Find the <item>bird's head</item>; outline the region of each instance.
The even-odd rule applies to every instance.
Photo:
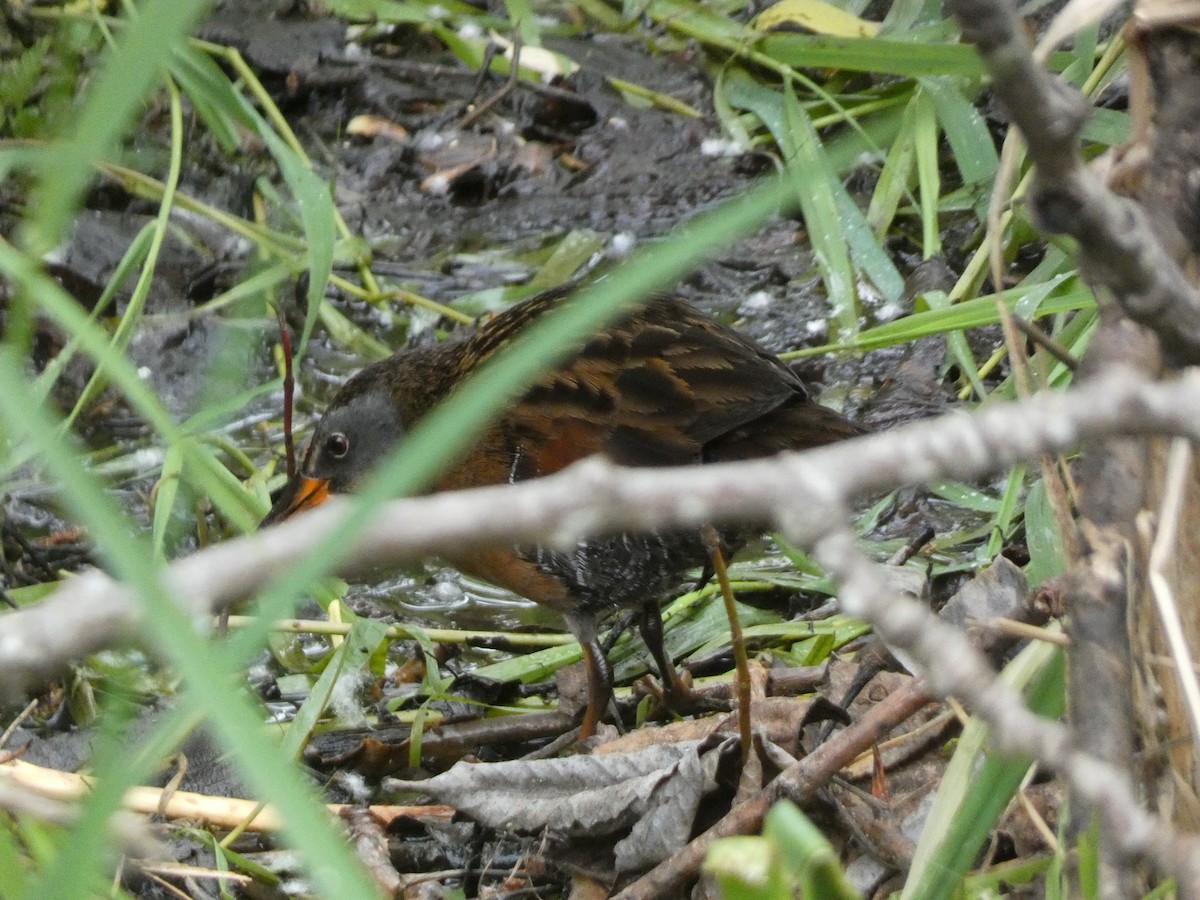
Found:
[[[393,400],[385,379],[374,377],[371,369],[366,369],[347,382],[336,396],[317,426],[297,472],[277,498],[263,524],[271,524],[322,504],[334,494],[353,492],[360,486],[364,478],[402,439],[406,430],[402,414]]]

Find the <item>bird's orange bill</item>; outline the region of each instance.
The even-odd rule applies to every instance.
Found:
[[[317,507],[331,498],[330,482],[326,480],[310,478],[302,475],[297,475],[288,483],[283,492],[277,499],[270,512],[264,521],[264,525],[271,524],[281,521],[299,512]]]

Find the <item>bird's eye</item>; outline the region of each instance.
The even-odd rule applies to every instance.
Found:
[[[345,434],[340,432],[336,432],[329,435],[325,442],[324,447],[325,452],[331,459],[341,459],[345,457],[350,448],[350,444],[349,440]]]

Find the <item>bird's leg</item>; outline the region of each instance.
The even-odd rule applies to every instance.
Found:
[[[588,700],[579,735],[582,740],[593,736],[612,698],[612,668],[596,640],[582,645],[587,674]]]
[[[585,664],[588,700],[579,736],[582,740],[593,736],[612,698],[613,681],[612,668],[600,645],[595,620],[590,616],[574,614],[566,616],[568,626],[581,645]]]
[[[666,650],[661,613],[656,604],[642,606],[639,621],[639,631],[646,646],[654,659],[662,684],[661,698],[672,711],[682,714],[729,709],[724,701],[708,697],[693,688],[685,677],[680,674]]]
[[[717,577],[723,598],[729,623],[736,668],[736,689],[739,730],[741,741],[741,756],[743,765],[748,758],[752,744],[752,726],[750,713],[751,699],[751,689],[748,658],[719,535],[711,525],[704,525],[701,530],[712,567]]]
[[[664,698],[672,709],[686,709],[695,705],[695,695],[691,688],[680,675],[665,648],[663,625],[661,611],[656,604],[647,604],[641,608],[641,615],[638,622],[639,631],[646,646],[654,660],[663,686]]]

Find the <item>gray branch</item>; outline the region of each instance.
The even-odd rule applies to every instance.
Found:
[[[986,662],[957,634],[918,606],[895,599],[844,529],[845,507],[852,499],[905,485],[947,478],[972,479],[1045,453],[1065,452],[1085,442],[1115,435],[1171,434],[1200,439],[1200,370],[1189,370],[1173,382],[1149,382],[1121,369],[1074,389],[921,422],[838,446],[743,463],[665,470],[620,469],[595,458],[551,477],[518,484],[389,502],[344,549],[340,572],[424,557],[453,542],[456,547],[519,542],[573,543],[585,534],[729,521],[774,522],[795,541],[809,547],[838,580],[847,610],[865,615],[882,636],[920,662],[938,693],[960,695],[991,725],[1003,750],[1034,755],[1066,776],[1074,788],[1093,801],[1127,852],[1146,856],[1200,897],[1200,845],[1170,830],[1138,806],[1127,774],[1072,747],[1067,730],[1027,712],[1018,697],[997,683]],[[5,673],[2,688],[11,696],[37,684],[72,659],[135,636],[141,612],[137,594],[98,571],[71,579],[39,606],[0,616],[0,670]],[[255,593],[312,554],[341,541],[353,501],[339,498],[312,512],[256,534],[211,547],[167,566],[162,575],[172,596],[201,628],[214,612]]]
[[[1195,836],[1178,833],[1143,807],[1128,773],[1077,749],[1068,725],[1042,718],[1026,709],[1017,693],[998,680],[982,655],[972,647],[964,634],[948,625],[915,602],[893,592],[880,569],[862,553],[852,532],[841,528],[818,540],[813,555],[839,584],[839,599],[845,612],[871,620],[875,632],[896,649],[919,661],[928,685],[937,696],[955,696],[991,726],[990,744],[1000,753],[1030,755],[1067,779],[1074,794],[1099,812],[1116,848],[1131,857],[1148,859],[1177,882],[1181,896],[1196,896],[1200,888],[1200,841]]]
[[[168,592],[193,621],[206,624],[213,614],[257,593],[314,554],[343,543],[340,574],[435,556],[441,549],[535,542],[568,546],[589,534],[722,522],[773,523],[810,546],[828,530],[850,501],[906,485],[949,478],[969,480],[1045,454],[1069,451],[1086,440],[1115,435],[1172,434],[1200,439],[1200,370],[1190,370],[1174,382],[1154,384],[1121,370],[1064,393],[1045,393],[1022,402],[990,405],[971,414],[958,412],[836,446],[755,461],[673,469],[620,469],[596,457],[554,476],[528,482],[390,502],[347,545],[344,532],[353,499],[335,499],[316,510],[264,531],[209,547],[164,568],[163,576]],[[40,605],[0,616],[0,690],[11,699],[38,685],[70,661],[136,636],[141,613],[137,594],[98,570],[69,579]]]

